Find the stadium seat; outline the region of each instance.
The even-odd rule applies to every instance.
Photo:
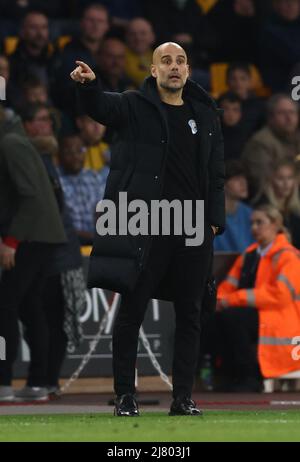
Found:
[[[67,44],[71,42],[72,38],[70,35],[63,35],[65,36],[60,36],[57,40],[57,45],[60,50],[64,49],[64,48]]]
[[[19,41],[19,37],[15,36],[9,36],[4,39],[4,52],[6,56],[8,56],[12,55],[15,51],[18,45]],[[50,42],[48,45],[48,51],[51,55],[53,53],[54,49],[53,45]],[[64,38],[65,40],[70,37],[66,36],[64,36],[60,38]]]
[[[4,39],[4,53],[8,56],[12,54],[13,54],[17,47],[19,40],[20,39],[16,36],[9,36]]]
[[[211,93],[214,98],[218,98],[224,93],[229,90],[226,81],[226,73],[230,63],[214,63],[210,65],[211,87]],[[270,96],[271,92],[269,88],[265,87],[261,76],[259,71],[255,65],[251,65],[251,70],[253,81],[253,88],[257,96],[262,97],[266,97]]]
[[[81,255],[87,257],[89,257],[91,253],[92,249],[92,246],[81,246]]]
[[[220,1],[218,0],[197,0],[197,3],[200,7],[203,13],[205,14],[209,13],[209,11]]]

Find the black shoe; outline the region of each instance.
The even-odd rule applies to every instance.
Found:
[[[137,402],[135,398],[132,394],[123,394],[125,395],[117,396],[115,403],[114,416],[127,416],[131,417],[135,416],[139,416],[139,412]]]
[[[198,416],[203,415],[203,412],[196,407],[196,403],[190,398],[186,397],[179,397],[175,399],[174,399],[171,405],[169,415],[172,416],[184,415],[191,416]]]

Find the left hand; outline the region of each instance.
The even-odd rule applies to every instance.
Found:
[[[228,301],[227,303],[226,299],[222,299],[218,298],[217,300],[216,309],[218,311],[222,311],[223,309],[228,307]]]
[[[8,246],[1,242],[0,245],[0,266],[2,266],[5,270],[9,270],[13,268],[15,265],[15,255],[16,251],[15,249]]]

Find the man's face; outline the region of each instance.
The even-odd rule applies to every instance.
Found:
[[[186,83],[189,73],[189,66],[187,63],[187,57],[184,51],[181,47],[170,44],[162,48],[155,57],[153,65],[151,67],[151,75],[156,78],[157,84],[158,86],[171,92],[176,92],[182,89]]]
[[[25,92],[25,96],[26,102],[31,103],[39,103],[43,104],[47,103],[48,99],[47,89],[43,86],[42,85],[40,86],[32,87],[27,89]]]
[[[35,49],[40,49],[44,48],[47,44],[49,40],[49,34],[48,21],[47,17],[42,14],[32,13],[26,17],[21,32],[21,38],[31,46],[37,48]]]
[[[81,136],[87,146],[91,146],[95,145],[99,143],[103,137],[106,130],[106,127],[87,116],[77,117],[77,125],[80,131]]]
[[[240,122],[242,116],[241,105],[239,102],[233,102],[224,100],[221,104],[221,107],[224,111],[222,118],[223,119],[223,123],[225,126],[232,127],[236,125]]]
[[[127,33],[127,41],[129,48],[139,55],[144,54],[150,50],[153,44],[155,39],[153,30],[151,24],[147,21],[143,19],[135,19],[130,22]]]
[[[125,68],[125,47],[122,42],[116,39],[110,39],[106,40],[104,46],[99,55],[99,65],[102,70],[108,75],[114,77],[120,78],[124,74]]]
[[[81,21],[81,28],[83,35],[87,40],[92,41],[100,41],[105,35],[109,28],[109,22],[107,13],[103,10],[100,10],[91,8],[86,11],[84,16]]]
[[[247,198],[248,196],[248,185],[246,177],[243,175],[237,175],[235,176],[230,178],[226,181],[225,186],[225,191],[226,195],[232,199],[237,200],[243,200]]]
[[[243,70],[237,70],[239,69],[232,71],[228,77],[228,86],[230,91],[236,94],[242,98],[242,99],[248,96],[248,95],[252,88],[252,80],[248,73]]]
[[[71,174],[78,174],[83,169],[85,158],[85,154],[86,150],[83,145],[81,138],[77,136],[73,136],[64,139],[60,151],[60,162],[62,166],[66,173]]]
[[[33,119],[34,120],[24,122],[24,126],[27,133],[29,137],[42,136],[48,136],[53,135],[53,126],[51,116],[47,109],[40,109],[36,114]]]
[[[293,21],[297,19],[300,15],[300,1],[298,0],[273,0],[273,7],[277,14],[287,21]]]
[[[272,114],[269,118],[269,123],[272,128],[279,133],[286,135],[291,135],[295,133],[298,127],[299,122],[299,118],[298,109],[294,102],[286,98],[279,100]]]

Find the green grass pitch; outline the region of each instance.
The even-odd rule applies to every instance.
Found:
[[[26,441],[59,442],[85,442],[89,441],[108,442],[167,442],[232,441],[236,442],[257,441],[300,441],[300,410],[276,411],[269,411],[206,411],[204,417],[170,417],[162,413],[145,413],[137,418],[117,418],[109,414],[55,415],[30,415],[0,416],[0,442]]]

